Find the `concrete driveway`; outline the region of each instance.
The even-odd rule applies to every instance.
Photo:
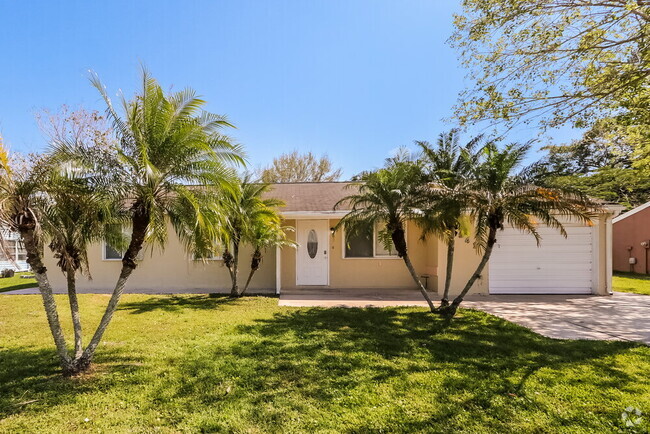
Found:
[[[650,296],[616,292],[611,296],[551,295],[506,295],[468,296],[462,307],[481,310],[526,327],[545,336],[553,338],[574,339],[623,340],[643,342],[650,345]],[[343,289],[339,290],[323,289],[325,290],[294,290],[281,293],[279,305],[302,307],[310,306],[319,307],[354,307],[427,306],[419,292],[415,290],[403,290],[399,291]]]
[[[650,345],[650,296],[616,292],[611,296],[587,296],[553,295],[531,296],[532,295],[471,297],[463,307],[481,310],[526,327],[550,338],[575,339],[622,340],[643,342]]]

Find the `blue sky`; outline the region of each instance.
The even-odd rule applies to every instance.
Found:
[[[106,2],[66,1],[33,3],[0,0],[0,38],[3,56],[0,72],[0,132],[13,151],[36,151],[47,146],[34,120],[34,112],[43,108],[56,109],[62,104],[104,110],[97,93],[88,83],[88,69],[97,72],[112,96],[120,89],[130,96],[139,84],[139,63],[145,64],[166,89],[192,87],[208,101],[208,110],[225,115],[238,127],[229,133],[245,145],[252,168],[270,162],[274,156],[295,149],[329,155],[336,165],[344,168],[345,177],[380,165],[393,150],[416,140],[433,140],[441,132],[452,127],[441,120],[449,116],[456,97],[465,84],[465,71],[459,67],[456,54],[445,42],[452,30],[452,14],[461,10],[456,2],[447,0],[286,0],[178,1],[114,1]],[[517,139],[535,137],[533,130],[515,133]],[[561,140],[573,134],[564,130]]]

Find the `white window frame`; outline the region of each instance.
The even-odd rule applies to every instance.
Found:
[[[122,257],[118,258],[107,258],[106,255],[106,248],[108,244],[104,239],[102,242],[102,260],[104,261],[108,261],[112,262],[117,261],[122,261],[123,256],[125,252],[120,252]],[[113,249],[116,250],[117,252],[117,249]]]
[[[106,258],[106,247],[108,243],[104,239],[101,244],[102,254],[102,261],[114,262],[118,261],[122,261],[125,252],[119,252],[122,256],[119,258]],[[122,233],[127,236],[131,235],[130,231],[129,233],[130,226],[124,227],[123,225],[122,229]],[[138,254],[135,259],[137,261],[141,261],[143,258],[143,253],[144,246]],[[113,249],[116,250],[118,249]]]
[[[377,242],[379,241],[377,237],[377,224],[373,224],[373,234],[372,245],[373,255],[370,257],[346,257],[346,238],[347,240],[345,229],[343,230],[342,235],[342,259],[349,260],[390,260],[401,259],[396,252],[394,255],[377,255],[376,248]],[[404,228],[405,238],[408,248],[408,232],[407,227]]]

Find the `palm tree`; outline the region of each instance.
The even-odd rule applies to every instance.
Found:
[[[29,159],[23,159],[16,156],[11,158],[0,138],[0,226],[5,230],[18,232],[24,244],[27,255],[26,259],[35,276],[42,299],[48,323],[55,345],[60,364],[64,372],[68,372],[73,364],[72,358],[68,355],[65,338],[60,322],[56,303],[43,261],[43,234],[41,226],[42,210],[39,206],[39,198],[42,194],[42,187],[46,182],[49,172],[48,162],[42,158],[33,157]]]
[[[73,361],[79,359],[83,354],[82,327],[76,289],[76,276],[77,272],[90,276],[90,271],[88,266],[87,249],[90,244],[108,239],[113,246],[123,247],[124,243],[114,202],[103,191],[92,188],[79,171],[63,171],[53,170],[45,183],[44,193],[38,199],[42,215],[41,225],[44,238],[49,241],[49,246],[57,260],[57,265],[66,276],[68,296],[74,332],[74,350]]]
[[[358,178],[359,182],[348,185],[349,188],[357,188],[359,191],[342,199],[336,204],[335,209],[344,204],[350,204],[351,210],[336,224],[335,231],[343,227],[346,231],[353,232],[378,224],[385,224],[385,230],[397,253],[403,260],[408,270],[428,304],[432,312],[436,310],[425,288],[419,278],[411,262],[408,252],[405,235],[405,227],[408,221],[413,219],[420,214],[427,201],[427,194],[428,186],[423,172],[418,164],[411,162],[398,161],[391,165],[373,172],[364,172]]]
[[[422,150],[422,163],[432,185],[429,192],[430,202],[423,210],[423,214],[416,219],[417,224],[422,230],[422,238],[426,238],[427,234],[434,234],[440,237],[447,245],[447,258],[444,290],[441,302],[441,307],[449,306],[449,293],[451,282],[455,249],[455,242],[457,237],[467,237],[469,233],[469,221],[467,217],[469,197],[466,190],[472,170],[477,163],[478,154],[476,150],[482,140],[481,136],[474,138],[464,145],[460,146],[460,136],[458,130],[452,130],[446,133],[442,133],[438,138],[435,147],[424,141],[415,142]]]
[[[281,226],[281,216],[273,209],[273,213],[258,214],[252,219],[250,232],[246,240],[251,244],[254,250],[251,256],[251,269],[244,288],[241,292],[241,296],[245,293],[255,272],[259,269],[263,256],[264,251],[272,248],[288,246],[294,247],[295,243],[287,238],[287,233],[291,228]]]
[[[192,89],[166,94],[154,78],[143,68],[141,90],[131,101],[121,97],[123,116],[118,113],[97,76],[90,78],[107,105],[107,114],[118,142],[104,151],[81,145],[58,144],[56,151],[93,173],[102,184],[110,187],[113,201],[123,205],[130,224],[130,237],[123,255],[120,274],[106,309],[92,338],[76,364],[77,372],[88,368],[100,341],[113,316],[127,281],[137,265],[136,260],[144,245],[164,247],[167,239],[167,221],[170,223],[188,251],[204,252],[210,248],[206,240],[216,237],[219,225],[219,200],[222,192],[231,189],[235,173],[228,165],[243,163],[241,149],[220,133],[223,128],[231,126],[224,117],[203,111],[204,101],[197,97]],[[192,183],[201,187],[191,187]]]
[[[239,261],[239,255],[241,244],[249,241],[254,242],[257,226],[264,222],[274,224],[273,220],[278,219],[276,207],[283,204],[280,200],[272,199],[263,199],[262,195],[269,189],[269,184],[252,182],[250,175],[245,175],[236,188],[230,190],[223,195],[221,206],[224,211],[225,226],[218,240],[224,251],[222,256],[231,278],[232,285],[230,295],[235,298],[242,295],[239,289],[238,275]]]
[[[544,165],[537,163],[524,167],[517,172],[530,149],[530,145],[510,144],[501,149],[493,142],[489,142],[481,149],[480,162],[473,170],[472,183],[471,215],[475,223],[474,233],[476,250],[484,252],[480,262],[461,292],[445,310],[448,314],[453,315],[475,282],[480,276],[490,258],[497,236],[497,231],[503,229],[506,224],[531,234],[540,243],[541,237],[537,229],[538,221],[560,231],[566,238],[567,234],[560,218],[567,218],[577,220],[589,225],[593,224],[591,220],[598,206],[581,193],[564,187],[546,187],[549,175]]]

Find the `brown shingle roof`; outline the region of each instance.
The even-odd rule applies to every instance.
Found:
[[[289,183],[273,184],[271,189],[265,196],[282,200],[286,205],[280,208],[280,212],[326,212],[333,211],[334,205],[342,198],[355,192],[354,188],[345,188],[350,182],[326,182],[320,183],[317,182],[313,183]],[[350,208],[344,205],[338,210],[345,210]]]

